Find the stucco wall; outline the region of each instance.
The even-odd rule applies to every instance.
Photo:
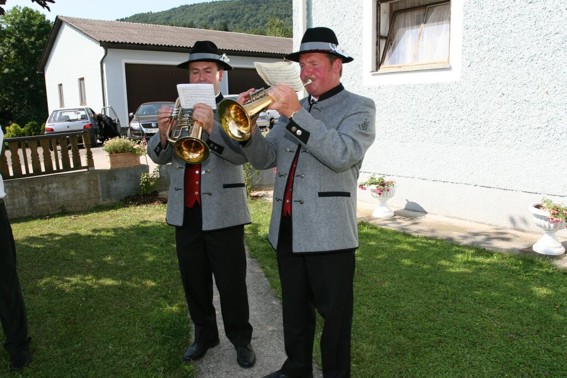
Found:
[[[328,26],[336,31],[341,46],[356,59],[344,67],[343,83],[347,89],[373,98],[377,106],[377,139],[366,156],[362,173],[385,174],[398,182],[397,194],[390,202],[394,207],[415,209],[441,215],[525,230],[535,230],[526,207],[545,196],[567,204],[567,133],[567,65],[567,33],[563,25],[567,15],[567,7],[562,0],[519,2],[510,0],[494,2],[453,0],[452,7],[460,11],[451,27],[452,36],[460,39],[460,55],[452,63],[459,74],[451,80],[407,81],[407,74],[401,73],[391,79],[389,84],[380,85],[370,79],[378,75],[369,72],[368,55],[363,46],[366,31],[370,30],[368,11],[374,7],[375,0],[364,0],[346,3],[338,0],[305,0],[294,0],[294,9],[307,9],[307,26]],[[298,45],[302,35],[294,35],[294,46]]]
[[[73,28],[64,23],[53,47],[52,52],[45,67],[46,91],[49,111],[61,107],[59,101],[58,84],[63,84],[64,102],[64,107],[74,107],[81,106],[80,101],[78,79],[85,78],[86,104],[98,112],[103,106],[100,61],[105,51],[91,39],[78,32]]]
[[[115,169],[104,169],[48,175],[27,178],[8,180],[4,182],[7,195],[5,199],[8,215],[13,219],[30,216],[38,216],[51,215],[63,211],[86,211],[100,205],[116,203],[130,195],[139,193],[140,187],[140,174],[150,172],[147,164],[134,167]]]
[[[131,195],[138,194],[140,190],[140,177],[142,173],[148,173],[153,165],[142,164],[138,166],[116,169],[96,169],[88,171],[71,172],[4,181],[6,195],[5,199],[7,211],[11,219],[15,219],[29,216],[34,217],[52,215],[63,211],[68,212],[76,212],[87,211],[101,205],[116,203]],[[275,172],[271,169],[251,172],[251,182],[255,190],[270,190],[273,186]],[[171,163],[164,165],[159,165],[159,178],[156,189],[160,192],[161,196],[167,197],[170,180]]]

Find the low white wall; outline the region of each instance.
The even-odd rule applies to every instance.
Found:
[[[149,172],[148,165],[139,165],[141,166],[116,169],[83,171],[8,180],[4,182],[7,195],[5,201],[8,214],[11,219],[33,216],[39,216],[50,215],[65,211],[85,211],[100,205],[115,203],[131,195],[139,193],[140,174]]]

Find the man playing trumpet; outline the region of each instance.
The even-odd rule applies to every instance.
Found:
[[[172,109],[167,107],[160,109],[158,116],[159,132],[148,141],[148,154],[156,164],[166,164],[171,162],[169,191],[166,218],[167,223],[175,227],[176,248],[182,282],[190,316],[194,324],[194,340],[183,356],[184,361],[189,362],[202,358],[209,349],[219,344],[219,334],[213,302],[213,275],[220,297],[221,311],[226,335],[236,350],[238,364],[246,369],[254,366],[256,358],[251,344],[252,328],[249,322],[249,309],[246,282],[246,260],[244,242],[244,225],[251,222],[246,200],[245,182],[242,165],[246,160],[238,150],[229,146],[224,147],[215,142],[224,137],[216,113],[211,107],[203,103],[196,103],[193,108],[192,119],[203,128],[202,139],[212,153],[200,164],[189,164],[174,153],[174,143],[169,142],[169,133],[172,120]],[[178,64],[178,68],[189,69],[189,82],[213,84],[217,103],[223,98],[218,87],[225,70],[232,69],[225,55],[221,55],[215,44],[209,41],[197,41],[190,52],[188,61]]]
[[[283,308],[284,339],[287,358],[280,369],[267,377],[312,377],[312,352],[315,329],[315,308],[325,320],[320,344],[324,377],[350,377],[351,332],[353,309],[353,283],[355,267],[355,251],[358,247],[356,212],[357,179],[365,153],[375,139],[375,103],[371,100],[347,91],[340,82],[343,64],[354,60],[340,49],[334,32],[329,28],[317,27],[306,30],[299,51],[285,56],[289,60],[299,62],[301,79],[310,96],[299,101],[295,91],[284,85],[276,85],[268,91],[273,101],[268,107],[278,111],[282,116],[265,138],[256,129],[249,141],[241,142],[243,152],[255,169],[267,169],[277,165],[273,196],[273,206],[268,238],[276,252],[282,290]]]

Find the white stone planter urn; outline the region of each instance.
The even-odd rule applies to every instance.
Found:
[[[528,208],[534,219],[535,224],[543,230],[544,234],[532,247],[533,251],[541,254],[553,256],[561,255],[565,253],[565,248],[557,238],[556,239],[555,233],[565,227],[565,221],[553,222],[549,221],[549,215],[548,211],[536,207],[533,205]]]
[[[375,218],[390,218],[394,216],[394,211],[389,208],[386,202],[395,195],[395,187],[389,187],[378,189],[376,185],[368,185],[368,189],[374,199],[375,197],[379,202],[378,206],[373,210],[372,216]]]

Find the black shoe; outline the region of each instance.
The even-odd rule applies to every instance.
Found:
[[[241,367],[245,368],[249,368],[253,367],[256,361],[256,356],[251,344],[248,344],[244,346],[236,346],[237,356],[237,362]]]
[[[22,350],[14,353],[11,355],[10,368],[11,370],[16,371],[20,371],[24,369],[25,367],[29,366],[32,361],[32,358],[30,352],[26,350]]]
[[[203,357],[206,353],[209,348],[213,348],[219,344],[219,339],[217,338],[209,342],[203,342],[195,341],[186,351],[183,357],[183,361],[189,362],[197,360]]]

